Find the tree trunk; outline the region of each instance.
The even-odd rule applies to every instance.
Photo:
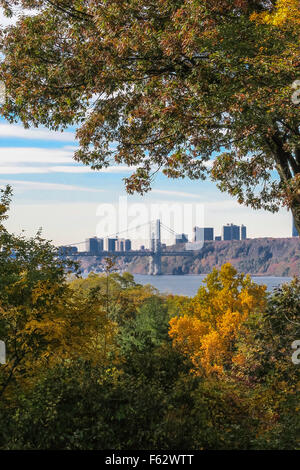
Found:
[[[276,165],[281,181],[286,189],[286,195],[288,200],[290,201],[289,206],[293,215],[294,223],[300,237],[300,188],[291,184],[300,173],[300,148],[295,148],[295,155],[285,150],[284,146],[285,140],[281,137],[279,132],[276,132],[270,139],[266,139],[267,143],[273,154],[275,159]]]
[[[292,216],[293,214],[294,223],[298,233],[298,236],[300,236],[300,201],[295,201],[297,202],[293,204],[291,208]],[[299,199],[299,198],[300,197],[296,198]]]

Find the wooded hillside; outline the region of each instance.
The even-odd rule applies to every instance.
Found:
[[[300,238],[261,238],[239,241],[206,242],[201,251],[195,252],[195,257],[162,257],[162,270],[163,274],[194,274],[209,273],[215,267],[220,268],[224,263],[229,262],[239,271],[247,273],[271,276],[288,276],[299,275],[300,271]],[[132,259],[124,257],[117,259],[117,264],[120,270],[127,270],[132,273],[147,274],[149,259],[148,257],[137,257]],[[84,271],[102,271],[102,261],[101,257],[79,257]],[[167,249],[172,251],[177,249],[182,251],[182,247],[168,247]]]

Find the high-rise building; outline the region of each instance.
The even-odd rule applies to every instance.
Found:
[[[94,255],[96,255],[100,254],[103,250],[103,240],[102,238],[92,237],[94,238],[90,238],[86,239],[86,251]]]
[[[132,250],[131,249],[131,240],[129,239],[121,239],[117,238],[115,242],[115,250],[120,252],[124,252]]]
[[[188,242],[188,238],[186,234],[182,233],[183,234],[176,234],[175,239],[175,244],[178,245],[176,244],[186,243]]]
[[[241,238],[242,240],[246,240],[247,236],[247,231],[246,226],[242,225],[241,228]]]
[[[131,240],[129,239],[125,239],[125,251],[131,251],[132,244],[131,246]]]
[[[299,234],[295,225],[295,222],[293,218],[292,234],[293,237],[295,237],[299,236]]]
[[[104,248],[104,242],[103,238],[98,238],[98,249],[100,254],[103,250]]]
[[[233,224],[228,224],[225,226],[223,226],[223,240],[240,240],[240,226],[237,226]]]
[[[116,239],[115,244],[115,250],[119,252],[123,252],[124,250],[124,240],[122,239]]]
[[[115,251],[116,247],[116,241],[119,239],[113,238],[105,238],[104,241],[104,251]]]
[[[199,241],[213,241],[214,239],[214,228],[208,227],[194,227],[193,230],[194,234],[193,239],[194,242]]]

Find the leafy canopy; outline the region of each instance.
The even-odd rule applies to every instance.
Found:
[[[300,221],[299,169],[300,165],[299,128],[299,108],[292,101],[292,83],[299,78],[299,11],[297,1],[218,0],[108,0],[104,2],[77,0],[0,0],[8,13],[16,5],[35,10],[35,15],[20,18],[17,25],[3,31],[1,46],[4,56],[1,66],[1,76],[6,85],[7,99],[0,111],[11,123],[20,118],[25,126],[44,125],[52,129],[63,129],[70,125],[76,125],[80,147],[74,158],[97,170],[116,162],[138,167],[125,181],[128,192],[148,192],[155,173],[160,170],[169,177],[199,179],[211,176],[220,189],[236,197],[239,203],[276,211],[280,202],[291,208],[299,231]]]

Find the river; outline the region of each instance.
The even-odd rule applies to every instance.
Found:
[[[156,276],[136,274],[134,276],[136,282],[143,285],[148,284],[152,285],[162,293],[166,293],[190,296],[194,296],[201,285],[203,280],[207,275],[166,275]],[[265,284],[268,291],[272,291],[276,287],[284,283],[288,282],[293,278],[287,277],[257,277],[253,276],[252,280],[258,284]]]

